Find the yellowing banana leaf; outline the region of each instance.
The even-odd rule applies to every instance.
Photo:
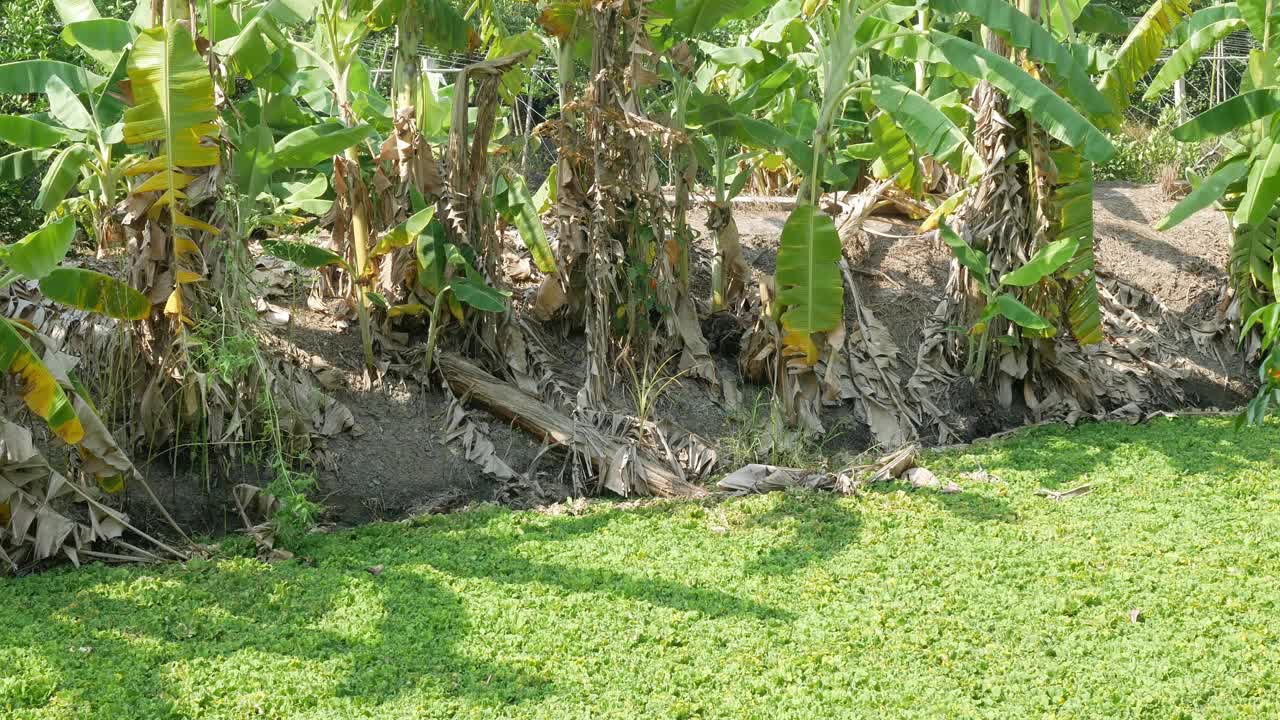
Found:
[[[942,202],[925,220],[920,227],[920,233],[929,232],[938,228],[940,224],[950,216],[964,199],[967,195],[967,188],[963,188]]]
[[[30,410],[47,422],[55,434],[69,444],[76,444],[84,437],[84,430],[73,406],[55,378],[9,319],[0,317],[0,367],[11,373],[20,375],[22,384],[20,392],[24,401]]]
[[[45,297],[68,306],[101,314],[121,320],[139,320],[148,317],[151,305],[146,296],[124,283],[107,275],[81,268],[57,268],[40,280],[40,290]]]
[[[1058,238],[1074,239],[1078,245],[1074,257],[1059,273],[1063,279],[1074,284],[1067,295],[1067,319],[1072,333],[1081,345],[1099,342],[1104,339],[1095,268],[1096,264],[1093,211],[1093,166],[1068,149],[1053,152],[1053,161],[1059,171],[1057,187],[1054,191],[1053,204],[1058,210]]]
[[[128,72],[134,96],[134,106],[125,111],[125,143],[132,144],[156,141],[164,143],[163,154],[171,157],[170,165],[193,167],[180,153],[193,150],[182,146],[202,140],[193,132],[182,133],[197,127],[211,128],[217,117],[214,105],[213,86],[207,65],[196,49],[191,34],[184,24],[172,21],[168,26],[151,28],[142,32],[137,39],[130,57]]]
[[[1111,124],[1118,127],[1123,111],[1130,106],[1133,94],[1139,82],[1150,70],[1165,47],[1166,40],[1178,24],[1190,11],[1190,0],[1156,0],[1137,23],[1115,55],[1115,59],[1099,83],[1098,89],[1105,96],[1112,106]],[[1106,158],[1089,158],[1099,163]]]
[[[76,234],[77,227],[75,218],[68,216],[41,228],[13,244],[0,246],[0,260],[10,269],[30,279],[40,279],[51,273],[62,262],[69,250]]]

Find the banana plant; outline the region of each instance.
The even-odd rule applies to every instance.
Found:
[[[21,61],[0,66],[0,93],[44,93],[48,99],[50,111],[27,116],[0,116],[0,141],[18,148],[0,158],[0,176],[19,180],[47,163],[36,200],[37,207],[48,214],[57,210],[79,186],[85,193],[74,200],[74,205],[87,211],[99,246],[109,241],[109,211],[127,190],[125,174],[129,160],[120,156],[124,138],[121,120],[124,107],[118,82],[124,80],[128,52],[137,32],[128,22],[99,18],[93,3],[84,3],[78,14],[68,11],[66,0],[57,3],[66,24],[61,37],[69,44],[80,47],[109,73],[105,77],[74,65],[45,60]]]
[[[203,282],[205,269],[203,253],[192,237],[194,231],[217,235],[218,229],[185,212],[185,190],[196,178],[196,173],[219,165],[214,87],[206,62],[198,52],[187,22],[170,16],[160,25],[141,31],[127,60],[134,104],[124,111],[123,137],[126,144],[158,143],[157,155],[129,167],[128,176],[148,176],[130,189],[132,194],[147,199],[150,193],[160,192],[159,198],[149,202],[147,213],[155,221],[167,210],[170,242],[167,254],[174,267],[174,287],[165,304],[164,313],[176,320],[179,329],[194,323],[188,312],[187,286]]]
[[[1232,233],[1229,274],[1242,320],[1241,343],[1253,339],[1260,354],[1259,379],[1262,386],[1243,417],[1250,422],[1260,422],[1280,398],[1280,345],[1276,342],[1280,329],[1280,306],[1277,302],[1277,203],[1280,199],[1280,75],[1276,65],[1280,16],[1270,0],[1240,0],[1200,11],[1187,18],[1187,39],[1180,45],[1156,79],[1162,85],[1173,83],[1205,50],[1211,39],[1244,26],[1260,47],[1251,51],[1240,93],[1172,130],[1174,139],[1195,144],[1218,139],[1227,149],[1225,156],[1205,177],[1193,179],[1193,190],[1155,225],[1160,231],[1173,227],[1200,210],[1215,205],[1226,213]]]
[[[1000,317],[1038,336],[1051,336],[1055,331],[1054,325],[1026,305],[1008,288],[1022,288],[1034,286],[1049,277],[1072,261],[1079,247],[1079,241],[1073,237],[1058,240],[1044,246],[1025,263],[1013,271],[1003,274],[995,284],[991,282],[991,264],[987,253],[975,249],[946,225],[939,229],[941,238],[953,251],[961,265],[969,270],[985,300],[985,305],[978,320],[969,331],[971,335],[987,335],[993,319]],[[984,368],[988,343],[978,342],[970,345],[969,371],[975,373]],[[999,341],[1008,344],[1017,344],[1017,336],[1001,335]]]
[[[93,271],[62,265],[78,230],[73,217],[64,217],[28,235],[16,243],[0,247],[0,265],[5,273],[0,278],[0,288],[8,287],[20,279],[34,281],[44,297],[65,306],[123,320],[139,320],[148,316],[151,306],[147,297],[117,279]],[[57,436],[69,444],[75,445],[84,438],[85,430],[73,404],[53,373],[31,346],[32,329],[19,320],[0,317],[0,368],[22,377],[20,393],[27,407],[46,422]]]
[[[379,108],[379,98],[369,85],[369,72],[357,55],[360,44],[379,21],[392,19],[395,10],[384,3],[373,5],[367,2],[347,3],[336,0],[320,0],[314,18],[314,41],[304,42],[290,38],[288,42],[319,72],[320,88],[313,83],[307,100],[317,109],[339,117],[348,130],[360,130],[372,114],[389,123],[389,106],[384,114]],[[368,136],[354,138],[335,128],[326,135],[346,141],[341,157],[334,158],[335,185],[339,195],[340,207],[346,211],[354,263],[351,275],[366,367],[372,368],[375,364],[369,315],[368,285],[370,272],[371,222],[361,169],[360,142]]]

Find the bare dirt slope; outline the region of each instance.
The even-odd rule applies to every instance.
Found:
[[[298,298],[271,327],[280,350],[315,367],[324,367],[327,390],[353,412],[356,430],[329,439],[317,471],[323,497],[339,522],[355,522],[446,509],[481,499],[528,505],[556,501],[575,491],[559,454],[546,452],[526,434],[480,412],[473,411],[506,464],[530,479],[517,487],[491,479],[463,456],[457,442],[448,442],[448,398],[418,382],[402,379],[411,368],[393,368],[387,379],[371,388],[362,375],[358,331],[347,321],[338,320]],[[1141,312],[1175,348],[1177,364],[1187,371],[1183,389],[1189,405],[1226,407],[1240,404],[1250,391],[1247,365],[1221,328],[1214,332],[1228,251],[1226,225],[1220,214],[1206,210],[1166,234],[1153,231],[1150,226],[1172,206],[1157,187],[1110,184],[1098,187],[1095,216],[1099,263],[1105,286]],[[915,235],[904,225],[872,220],[865,254],[855,274],[870,308],[890,328],[909,365],[922,338],[922,325],[946,283],[951,255],[931,237]],[[764,388],[744,387],[744,407],[731,413],[721,409],[710,389],[686,382],[666,397],[660,413],[715,442],[742,441],[742,424],[760,412],[769,392]],[[735,216],[747,258],[759,274],[771,273],[779,235],[789,210],[776,204],[739,207]],[[855,422],[833,421],[839,449],[858,452],[871,443],[869,433]],[[571,383],[582,352],[581,338],[568,338],[551,348]],[[695,289],[705,298],[710,266],[705,247],[695,270]],[[1021,420],[1003,416],[973,425],[986,431],[1000,430]],[[990,407],[974,402],[969,411],[976,415],[990,414]],[[735,372],[728,352],[718,359],[724,371]],[[219,518],[205,518],[203,525],[217,532]],[[629,410],[629,399],[620,395],[615,406]],[[695,211],[691,222],[700,228],[705,216]],[[834,408],[832,418],[849,414]]]

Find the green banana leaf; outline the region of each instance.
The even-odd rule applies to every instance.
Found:
[[[76,234],[77,226],[74,218],[68,216],[47,225],[31,233],[13,244],[0,246],[0,260],[10,269],[29,279],[41,279],[56,269],[69,251]]]
[[[1056,240],[1042,247],[1025,263],[1000,278],[1000,286],[1010,286],[1025,287],[1037,284],[1071,261],[1076,254],[1079,244],[1075,238],[1068,237]]]
[[[52,150],[34,149],[27,149],[0,156],[0,181],[16,181],[24,178],[33,172],[45,162],[54,154]]]
[[[1266,118],[1280,110],[1280,89],[1259,89],[1239,94],[1213,107],[1174,129],[1171,133],[1174,139],[1184,142],[1195,142],[1219,136]]]
[[[778,299],[784,309],[781,319],[784,329],[789,333],[808,334],[833,330],[841,323],[843,315],[843,284],[839,267],[842,246],[832,218],[811,205],[801,204],[792,211],[783,228],[777,257],[775,278],[778,290]]]
[[[1229,187],[1245,176],[1250,169],[1246,158],[1238,157],[1223,163],[1211,174],[1205,178],[1164,217],[1155,226],[1155,230],[1164,231],[1176,226],[1199,211],[1210,206],[1222,197]]]
[[[1100,35],[1127,35],[1132,29],[1132,24],[1124,14],[1113,7],[1092,2],[1084,7],[1075,21],[1075,31]]]
[[[1212,49],[1220,40],[1245,27],[1244,21],[1240,19],[1226,19],[1210,25],[1194,33],[1165,60],[1160,69],[1143,96],[1143,101],[1151,101],[1172,87],[1204,54]]]
[[[354,275],[353,268],[340,256],[327,249],[299,241],[271,240],[265,240],[262,244],[265,251],[272,256],[292,262],[304,268],[315,269],[327,266],[337,266]]]
[[[36,200],[36,206],[45,212],[53,212],[80,180],[82,167],[93,158],[93,152],[87,145],[77,144],[63,149],[54,159],[42,180]]]
[[[353,145],[359,144],[374,134],[374,129],[368,125],[362,124],[350,127],[336,121],[329,121],[293,132],[276,142],[274,153],[274,165],[275,169],[300,168],[310,168],[331,159]]]
[[[981,20],[984,25],[1001,33],[1011,45],[1026,50],[1028,56],[1050,68],[1054,76],[1059,79],[1067,94],[1076,100],[1085,111],[1092,115],[1105,115],[1111,112],[1111,105],[1092,84],[1084,67],[1079,64],[1067,45],[1062,44],[1038,23],[1004,0],[931,0],[930,7],[949,13],[965,12]]]
[[[485,312],[503,312],[506,308],[506,302],[510,295],[509,291],[501,291],[483,284],[469,277],[455,277],[450,281],[449,288],[459,301],[475,309]]]
[[[46,92],[50,102],[50,114],[67,128],[82,131],[96,131],[97,125],[92,116],[69,86],[59,78],[55,76],[50,79]]]
[[[925,98],[900,83],[882,76],[872,76],[871,81],[871,102],[889,115],[920,151],[948,164],[959,174],[964,175],[963,159],[967,156],[981,166],[974,149],[964,132],[944,114]]]
[[[1234,220],[1239,223],[1254,225],[1261,223],[1271,212],[1280,196],[1280,117],[1272,121],[1271,128],[1254,151],[1245,192],[1234,215]]]
[[[939,48],[955,68],[973,77],[986,80],[1002,91],[1014,106],[1022,109],[1054,138],[1077,149],[1083,156],[1095,162],[1105,162],[1115,151],[1108,138],[1053,91],[1006,59],[973,43],[933,29],[929,34],[932,43]]]
[[[515,226],[526,248],[530,251],[535,264],[542,273],[553,273],[556,269],[554,255],[548,241],[535,203],[522,177],[515,174],[503,174],[496,177],[494,203],[499,214],[505,220]]]
[[[124,283],[107,275],[81,268],[60,267],[54,270],[40,280],[39,287],[44,296],[61,304],[123,320],[141,320],[149,315],[151,304],[146,296]]]
[[[1266,38],[1273,37],[1277,30],[1276,22],[1280,9],[1275,6],[1274,0],[1236,0],[1236,5],[1241,16],[1245,21],[1255,39],[1261,42]]]
[[[68,44],[80,48],[103,67],[109,69],[114,68],[125,50],[134,40],[136,33],[132,25],[126,21],[112,18],[97,18],[66,23],[61,34],[62,40]]]
[[[72,90],[79,94],[88,94],[106,79],[78,66],[59,61],[47,60],[23,60],[0,65],[0,94],[38,94],[44,92],[50,78],[57,77],[64,81]]]
[[[53,147],[62,143],[69,139],[71,135],[59,127],[47,124],[34,119],[20,116],[0,116],[0,142],[6,143],[19,147],[28,149]]]

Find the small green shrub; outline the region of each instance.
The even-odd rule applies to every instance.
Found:
[[[1184,177],[1188,171],[1201,165],[1209,149],[1199,145],[1182,143],[1174,139],[1171,134],[1173,128],[1179,124],[1175,108],[1170,107],[1165,109],[1154,127],[1128,123],[1119,133],[1112,134],[1111,139],[1117,151],[1112,159],[1096,168],[1096,179],[1101,180],[1114,180],[1141,183],[1152,183],[1158,181],[1163,168],[1172,166],[1179,177]]]
[[[275,467],[275,479],[264,489],[278,500],[278,508],[272,518],[276,536],[276,546],[286,548],[296,548],[307,534],[316,524],[323,512],[323,506],[311,500],[309,496],[316,486],[316,478],[312,474],[293,470],[281,463]]]

